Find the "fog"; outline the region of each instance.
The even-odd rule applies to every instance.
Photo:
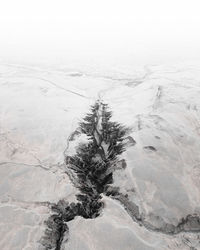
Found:
[[[199,29],[200,21],[199,8],[200,6],[199,1],[191,0],[170,0],[166,1],[162,0],[103,0],[99,1],[95,0],[59,0],[55,1],[49,0],[36,0],[32,1],[22,0],[8,0],[0,2],[0,58],[4,59],[36,61],[42,60],[51,61],[81,61],[88,60],[92,61],[127,60],[139,60],[143,62],[148,61],[193,59],[199,57],[200,45],[200,38]]]

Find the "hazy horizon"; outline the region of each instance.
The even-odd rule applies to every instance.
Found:
[[[136,1],[116,1],[112,0],[108,1],[81,0],[73,1],[27,1],[23,0],[17,1],[8,0],[0,4],[0,32],[1,36],[0,45],[0,59],[35,62],[39,61],[56,62],[83,62],[88,61],[91,63],[100,61],[105,62],[118,60],[122,62],[131,61],[141,61],[141,63],[174,60],[181,60],[196,59],[200,58],[199,54],[200,48],[200,36],[198,30],[200,22],[199,7],[199,2],[194,0],[190,1],[186,0],[182,1],[177,0],[163,1],[154,0],[150,1],[146,0]]]

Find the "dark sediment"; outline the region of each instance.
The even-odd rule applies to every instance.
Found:
[[[117,160],[117,156],[121,154],[124,150],[124,145],[123,141],[127,131],[123,126],[118,123],[110,121],[111,113],[108,109],[107,105],[97,101],[94,106],[91,107],[91,113],[87,114],[86,116],[80,124],[79,130],[83,133],[87,135],[89,140],[88,144],[79,145],[75,156],[67,156],[65,160],[67,169],[66,170],[70,177],[71,181],[80,192],[77,196],[77,202],[69,204],[63,200],[59,201],[57,204],[53,204],[51,208],[53,213],[45,223],[46,223],[47,228],[44,235],[41,240],[41,244],[44,246],[45,250],[52,249],[60,250],[63,238],[68,231],[67,222],[74,219],[76,216],[80,216],[84,218],[94,218],[100,215],[100,213],[104,205],[101,199],[101,194],[105,193],[109,186],[113,181],[113,173]],[[125,167],[125,163],[122,159],[121,165]],[[69,139],[73,140],[75,133]]]

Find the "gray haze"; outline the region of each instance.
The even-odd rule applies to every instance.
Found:
[[[200,45],[199,24],[200,26],[199,1],[190,0],[142,0],[138,1],[134,0],[108,0],[110,1],[103,0],[99,1],[95,0],[59,0],[55,1],[49,0],[45,0],[41,1],[37,0],[32,1],[20,0],[8,0],[0,2],[0,58],[22,61],[37,61],[41,60],[54,62],[57,61],[87,61],[92,62],[97,61],[128,60],[141,60],[142,63],[174,59],[172,60],[193,59],[199,57]]]

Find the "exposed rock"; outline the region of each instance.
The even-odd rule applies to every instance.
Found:
[[[145,146],[144,149],[152,151],[157,151],[157,149],[153,146]]]

